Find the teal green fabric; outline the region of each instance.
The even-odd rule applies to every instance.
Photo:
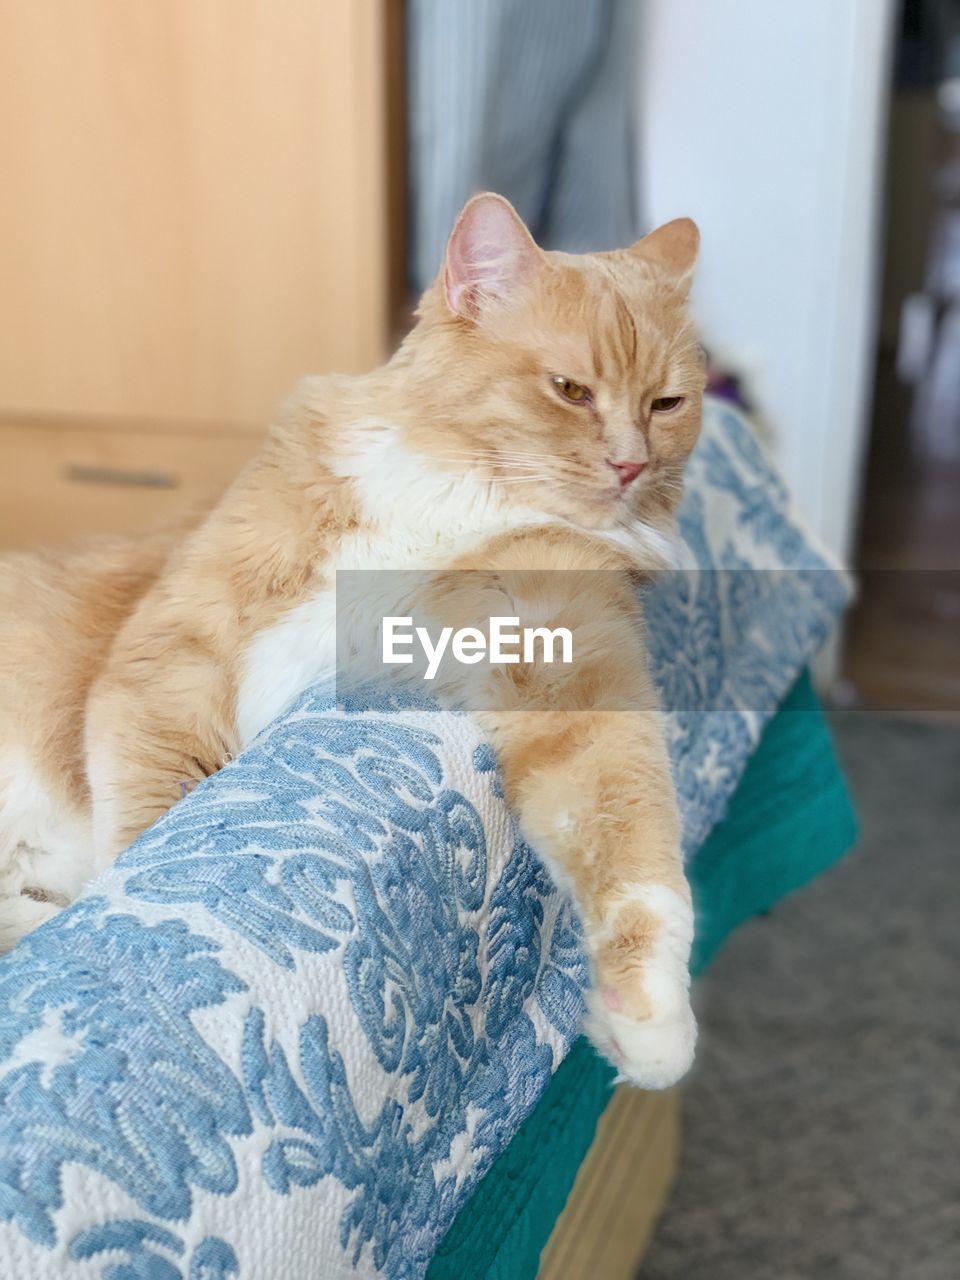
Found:
[[[812,879],[844,854],[856,838],[856,819],[827,726],[807,675],[802,676],[766,729],[731,801],[725,819],[716,827],[690,867],[698,930],[693,959],[694,972],[700,972],[729,933],[744,920],[773,906],[778,899]],[[560,1066],[541,1100],[481,1182],[445,1237],[428,1270],[428,1280],[529,1280],[536,1275],[540,1253],[565,1202],[612,1089],[613,1070],[581,1038]]]

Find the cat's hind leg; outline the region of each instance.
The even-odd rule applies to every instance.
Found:
[[[23,935],[49,919],[77,896],[93,872],[90,818],[76,807],[55,797],[24,756],[7,751],[0,759],[0,953],[10,949]]]
[[[9,890],[0,876],[0,954],[7,952],[25,935],[57,915],[62,909],[64,904],[51,901],[42,901],[26,893]]]

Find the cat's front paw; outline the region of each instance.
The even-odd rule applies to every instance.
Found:
[[[640,885],[620,897],[594,949],[595,986],[588,994],[584,1030],[590,1040],[619,1070],[624,1078],[641,1087],[655,1089],[667,1088],[681,1078],[692,1064],[696,1039],[696,1024],[689,1000],[689,957],[693,934],[693,914],[688,898],[664,885]]]

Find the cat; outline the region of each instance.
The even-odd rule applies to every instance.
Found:
[[[590,578],[593,587],[545,610],[545,578],[530,575],[508,612],[555,615],[588,643],[587,657],[560,676],[564,700],[526,704],[545,671],[497,673],[514,697],[477,713],[499,754],[505,791],[522,831],[579,911],[593,977],[585,1029],[626,1078],[647,1087],[669,1086],[690,1066],[697,1032],[688,997],[693,915],[680,855],[680,826],[660,713],[647,675],[641,616],[627,573],[669,563],[683,467],[698,437],[704,377],[702,356],[685,306],[700,235],[689,219],[672,221],[625,250],[576,256],[541,250],[509,202],[487,192],[470,199],[455,224],[438,277],[421,299],[415,327],[385,367],[366,375],[307,378],[281,413],[260,453],[207,515],[147,538],[102,539],[66,552],[16,553],[0,557],[0,948],[52,915],[197,782],[220,768],[334,664],[334,572],[339,568],[434,569],[433,606],[469,620],[476,599],[458,591],[453,570],[615,570]]]

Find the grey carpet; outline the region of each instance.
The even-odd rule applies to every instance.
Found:
[[[952,1280],[960,1279],[960,730],[848,713],[833,719],[838,745],[862,820],[858,849],[818,881],[735,933],[698,986],[702,1033],[698,1064],[684,1094],[684,1159],[680,1179],[641,1271],[642,1280]]]

